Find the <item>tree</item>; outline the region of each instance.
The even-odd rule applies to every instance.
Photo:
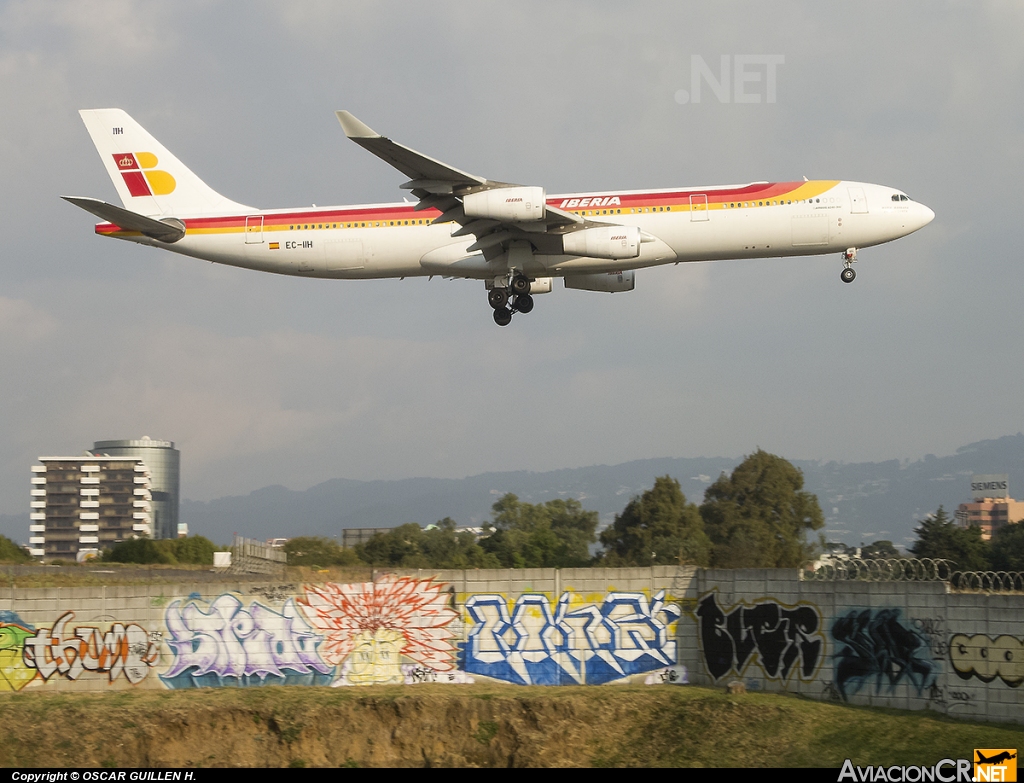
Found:
[[[904,557],[890,540],[877,540],[861,548],[861,557],[864,559],[898,559]]]
[[[700,512],[712,542],[712,566],[732,568],[749,567],[798,568],[813,556],[815,547],[807,542],[807,532],[821,529],[824,525],[824,518],[815,495],[803,490],[803,473],[786,460],[759,449],[747,458],[728,477],[723,473],[717,481],[708,488]]]
[[[595,534],[599,516],[596,511],[585,511],[577,499],[553,500],[538,505],[521,502],[515,494],[508,493],[492,505],[492,522],[487,526],[489,534],[479,542],[483,550],[495,556],[501,566],[518,568],[535,567],[578,567],[590,564],[589,545],[596,541]]]
[[[704,524],[696,505],[688,503],[677,480],[667,475],[656,479],[653,488],[632,499],[609,527],[602,532],[600,540],[604,550],[602,563],[612,566],[635,566],[681,564],[706,566],[710,563],[711,542],[704,529]]]
[[[496,557],[485,552],[476,541],[473,533],[467,531],[457,532],[455,521],[447,517],[424,529],[414,523],[403,525],[384,533],[375,534],[370,540],[356,547],[356,551],[362,560],[374,566],[390,566],[410,568],[483,568],[496,567],[500,565]]]
[[[113,562],[147,564],[182,564],[213,565],[213,552],[217,549],[211,541],[200,535],[182,538],[153,540],[148,538],[134,538],[123,541],[104,551],[102,558],[105,562]]]
[[[195,536],[173,539],[174,545],[174,555],[177,562],[184,564],[213,565],[216,548],[212,541],[202,536],[196,535]]]
[[[0,562],[4,562],[23,563],[31,560],[30,556],[12,540],[4,536],[0,535]]]
[[[103,561],[111,562],[145,564],[169,564],[173,562],[173,557],[166,547],[159,547],[156,541],[145,537],[126,540],[118,543],[103,553]]]
[[[985,570],[989,569],[988,544],[982,539],[981,530],[977,526],[961,527],[948,517],[941,505],[936,512],[925,517],[915,532],[917,539],[910,550],[916,557],[948,560],[955,564],[957,570],[966,571]]]
[[[297,537],[288,540],[283,547],[287,557],[287,564],[291,565],[324,568],[331,566],[349,566],[362,564],[356,553],[351,550],[342,548],[335,540],[323,537]]]
[[[996,570],[1024,572],[1024,523],[1017,522],[1000,528],[992,535],[990,552],[992,568]]]

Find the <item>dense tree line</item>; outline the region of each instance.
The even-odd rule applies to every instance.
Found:
[[[997,530],[989,541],[983,541],[980,528],[974,526],[962,527],[947,515],[941,505],[938,510],[924,519],[915,531],[917,538],[910,551],[916,557],[945,559],[954,564],[955,570],[966,571],[1024,571],[1024,523],[1011,524]]]
[[[474,533],[456,530],[456,523],[448,517],[425,529],[411,523],[380,534],[352,549],[343,549],[333,539],[306,537],[292,539],[285,545],[290,564],[317,567],[362,565],[411,568],[478,568],[579,567],[599,564],[612,566],[691,565],[731,567],[798,567],[816,551],[816,542],[809,542],[806,535],[823,527],[823,516],[814,495],[803,491],[803,474],[784,459],[759,450],[741,463],[730,477],[723,474],[708,490],[700,507],[687,501],[677,480],[669,476],[657,477],[652,488],[632,499],[600,537],[601,551],[593,555],[599,518],[597,512],[585,510],[577,499],[559,499],[537,504],[526,503],[510,492],[493,504],[491,517],[478,541]]]
[[[165,564],[169,565],[180,564],[213,565],[213,554],[218,548],[209,540],[202,536],[197,535],[183,538],[154,540],[147,538],[137,538],[123,541],[104,551],[101,559],[106,562],[149,564]]]

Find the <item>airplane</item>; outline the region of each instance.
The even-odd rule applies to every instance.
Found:
[[[1011,753],[1008,751],[1003,751],[990,758],[986,758],[981,752],[980,750],[976,750],[978,758],[976,762],[978,764],[998,764],[1004,761],[1016,758],[1017,753]]]
[[[556,276],[570,289],[613,293],[634,290],[635,270],[658,265],[714,260],[818,255],[840,251],[842,282],[853,282],[858,249],[885,243],[915,232],[933,220],[935,212],[893,187],[841,180],[811,180],[652,190],[621,190],[551,195],[542,187],[494,181],[462,171],[379,135],[347,111],[335,112],[346,136],[408,177],[399,187],[410,192],[417,202],[264,210],[231,201],[209,187],[121,109],[80,110],[80,114],[120,198],[122,207],[89,197],[61,197],[104,221],[94,227],[96,233],[227,265],[268,272],[314,278],[369,279],[432,276],[483,280],[495,324],[507,326],[515,313],[530,313],[536,295],[551,292]]]

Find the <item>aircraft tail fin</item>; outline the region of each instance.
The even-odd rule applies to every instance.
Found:
[[[231,213],[245,212],[253,209],[227,199],[208,186],[122,109],[96,109],[79,111],[84,123],[125,208],[137,214],[152,216],[183,214]]]

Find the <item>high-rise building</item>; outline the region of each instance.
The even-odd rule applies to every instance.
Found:
[[[157,539],[177,538],[179,534],[180,453],[170,441],[153,440],[146,436],[136,440],[112,440],[95,442],[92,451],[96,456],[129,457],[141,459],[150,471],[150,490],[152,497],[152,536]]]
[[[30,549],[32,555],[49,559],[81,559],[126,539],[152,535],[151,518],[150,473],[145,463],[137,457],[97,457],[87,453],[79,457],[39,457],[39,464],[32,466],[30,528]]]

